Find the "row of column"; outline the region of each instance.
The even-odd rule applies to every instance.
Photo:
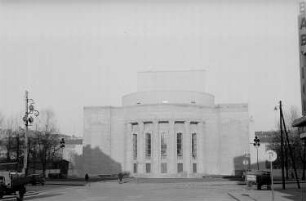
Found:
[[[203,130],[203,122],[179,121],[173,121],[148,121],[146,122],[142,121],[127,123],[128,129],[127,127],[128,133],[125,137],[126,147],[125,168],[133,174],[134,163],[137,163],[137,174],[146,174],[146,163],[151,163],[151,171],[150,175],[161,175],[161,163],[167,163],[167,174],[177,174],[177,163],[183,163],[183,173],[192,174],[193,172],[193,163],[197,163],[197,173],[203,172],[203,137],[204,139]],[[161,132],[166,131],[167,135],[166,139],[167,145],[167,157],[163,161],[161,158]],[[176,136],[178,132],[182,133],[183,137],[182,141],[183,145],[183,159],[179,160],[177,157],[177,141]],[[145,146],[145,133],[151,133],[151,159],[147,160],[145,156],[146,147]],[[192,159],[192,133],[197,133],[197,160]],[[133,160],[133,134],[137,134],[137,159]],[[168,123],[168,129],[158,127],[162,123]],[[191,128],[191,123],[197,125]]]

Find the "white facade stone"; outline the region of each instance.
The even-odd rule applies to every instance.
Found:
[[[150,99],[150,95],[149,91],[136,93],[123,97],[124,107],[84,107],[84,144],[93,148],[97,147],[110,162],[120,166],[121,171],[127,171],[137,177],[199,177],[207,175],[234,175],[243,170],[242,157],[247,149],[249,151],[249,125],[248,104],[229,104],[215,105],[213,96],[209,94],[205,94],[203,87],[195,87],[199,92],[194,91],[191,93],[184,90],[191,89],[197,84],[202,84],[204,79],[199,79],[206,73],[197,71],[195,72],[187,72],[187,77],[194,77],[194,82],[184,82],[183,90],[175,94],[175,97],[170,90],[167,103],[162,102],[154,96]],[[139,83],[147,82],[139,89],[154,90],[155,84],[149,81],[160,81],[165,82],[165,78],[170,79],[171,73],[167,72],[165,77],[162,72],[156,73],[142,73]],[[146,133],[151,133],[151,158],[146,158],[146,144],[145,139]],[[182,157],[177,157],[177,132],[182,133]],[[209,101],[202,101],[188,102],[188,97],[192,100],[189,96],[197,93],[201,97],[209,97]],[[197,154],[196,158],[192,158],[192,133],[196,133]],[[161,155],[161,133],[165,133],[165,140],[167,145],[166,152],[166,157]],[[153,94],[162,94],[165,98],[168,90],[173,89],[178,90],[179,84],[167,84],[167,90]],[[133,159],[133,134],[137,134],[137,158]],[[183,72],[174,73],[174,78],[183,78]],[[183,163],[183,171],[178,173],[178,163]],[[166,173],[162,173],[162,163],[167,164]],[[146,95],[141,104],[137,104],[145,92]],[[151,165],[151,171],[147,173],[146,163]],[[162,90],[159,84],[155,89]],[[177,97],[177,94],[181,94],[182,100]],[[97,160],[105,161],[97,156]],[[196,164],[196,171],[194,173],[194,164]],[[107,173],[118,173],[111,171]],[[152,80],[149,76],[153,76]]]

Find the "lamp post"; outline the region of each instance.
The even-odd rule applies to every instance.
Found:
[[[28,127],[31,126],[34,121],[33,114],[36,118],[39,114],[39,113],[34,107],[34,100],[28,98],[28,91],[25,91],[25,115],[23,118],[23,120],[25,124],[25,142],[24,153],[24,157],[22,173],[27,174],[28,153]]]
[[[260,145],[260,141],[258,137],[256,136],[255,135],[254,142],[253,144],[257,151],[257,169],[259,170],[258,155],[258,149]]]

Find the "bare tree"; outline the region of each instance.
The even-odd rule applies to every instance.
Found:
[[[46,109],[41,111],[40,115],[35,124],[30,127],[28,134],[28,149],[29,147],[28,156],[28,168],[32,164],[33,169],[36,170],[36,162],[40,162],[44,176],[46,173],[47,165],[50,164],[53,159],[60,156],[58,147],[60,142],[58,133],[58,129],[56,125],[56,118],[54,113],[51,109]],[[20,119],[17,117],[12,117],[8,119],[4,119],[4,116],[0,114],[0,119],[1,133],[3,138],[0,142],[0,146],[5,152],[5,158],[1,159],[7,162],[17,162],[17,168],[22,167],[23,159],[22,161],[24,150],[24,139],[25,131],[20,126]]]
[[[289,170],[291,167],[293,162],[292,160],[295,162],[298,168],[302,168],[303,166],[303,178],[305,178],[306,158],[305,148],[302,147],[302,143],[299,137],[299,136],[297,128],[293,127],[292,126],[293,121],[301,116],[297,107],[293,106],[292,105],[289,109],[284,111],[284,116],[286,127],[288,133],[288,137],[290,145],[292,149],[293,155],[293,159],[289,159],[289,150],[288,146],[289,146],[286,140],[284,140],[284,163],[286,172],[286,177],[288,180],[289,176]],[[275,150],[276,151],[280,154],[280,148],[281,150],[280,143],[280,135],[279,133],[274,136],[273,142],[270,146],[270,148]],[[276,162],[273,164],[278,164],[280,168],[281,166],[280,158],[278,158]],[[280,127],[280,125],[278,121],[277,129],[281,128]]]
[[[37,149],[37,153],[36,153],[42,165],[43,172],[44,176],[46,175],[46,171],[48,162],[52,161],[53,156],[55,155],[54,151],[58,145],[59,141],[57,133],[58,133],[58,129],[56,125],[56,120],[55,115],[53,111],[49,109],[45,110],[42,110],[40,114],[39,119],[37,126],[37,131],[35,132],[35,136]]]
[[[5,146],[6,152],[6,161],[8,162],[14,160],[18,160],[18,158],[20,154],[19,149],[20,143],[19,145],[16,140],[18,135],[18,139],[19,138],[20,132],[18,124],[18,121],[16,117],[10,117],[10,118],[6,120],[5,124],[3,144],[2,144],[4,148]]]
[[[39,116],[38,121],[36,125],[37,126],[37,130],[43,131],[47,133],[57,133],[58,131],[56,120],[56,117],[54,111],[50,109],[45,109],[41,111]]]

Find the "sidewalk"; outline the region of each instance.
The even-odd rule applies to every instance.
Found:
[[[299,190],[295,184],[286,184],[286,187],[287,186],[285,190],[282,189],[281,185],[276,184],[274,190],[274,200],[277,201],[300,201],[304,200],[306,201],[306,192],[305,185],[300,189]],[[245,189],[241,192],[229,192],[228,194],[234,199],[238,201],[271,201],[272,199],[272,191],[270,190],[257,190],[254,188],[250,189],[244,188]]]

